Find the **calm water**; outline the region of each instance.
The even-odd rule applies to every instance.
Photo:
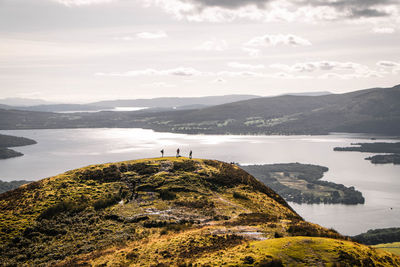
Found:
[[[365,205],[348,206],[344,205],[300,205],[291,203],[292,207],[305,219],[327,227],[332,227],[344,234],[352,235],[363,232],[371,228],[400,227],[400,165],[374,165],[364,159],[370,153],[348,152],[333,152],[333,146],[346,146],[355,142],[374,142],[369,139],[373,136],[342,134],[323,136],[215,136],[157,133],[151,130],[135,129],[59,129],[55,130],[22,130],[0,131],[0,133],[27,137],[39,141],[36,145],[14,148],[25,156],[0,161],[0,180],[9,180],[24,179],[35,180],[54,175],[72,169],[92,164],[160,156],[159,152],[163,147],[167,155],[173,155],[179,146],[182,155],[187,155],[190,149],[195,157],[217,159],[229,162],[234,161],[242,164],[299,162],[326,166],[330,169],[323,179],[355,187],[362,192],[366,200]],[[395,140],[380,138],[379,141],[393,142]]]

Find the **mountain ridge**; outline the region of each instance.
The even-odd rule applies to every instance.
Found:
[[[342,94],[335,94],[320,96],[293,96],[289,95],[274,97],[264,97],[240,101],[198,109],[169,111],[159,111],[147,112],[143,111],[115,112],[107,111],[92,113],[60,114],[41,112],[28,112],[13,110],[0,110],[0,129],[87,128],[143,128],[158,131],[194,134],[275,134],[294,135],[311,134],[315,135],[336,132],[364,133],[394,135],[400,135],[400,85],[389,88],[373,88]]]

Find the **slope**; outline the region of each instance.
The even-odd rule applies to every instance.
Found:
[[[157,158],[89,166],[25,185],[0,195],[0,265],[11,266],[20,265],[85,266],[89,265],[106,266],[187,266],[191,264],[216,265],[240,264],[245,265],[286,264],[307,265],[339,262],[366,266],[371,263],[387,266],[400,265],[400,260],[391,254],[374,250],[366,246],[352,243],[336,232],[305,221],[294,212],[280,196],[237,166],[212,160],[177,158]]]

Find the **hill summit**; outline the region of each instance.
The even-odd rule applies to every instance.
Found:
[[[332,264],[367,266],[400,266],[400,259],[392,254],[352,242],[336,232],[305,221],[275,192],[235,165],[213,160],[178,158],[156,158],[88,166],[25,185],[0,195],[0,264],[5,266],[36,265],[71,266],[219,266],[227,265],[244,266],[273,266],[296,265],[310,266]]]

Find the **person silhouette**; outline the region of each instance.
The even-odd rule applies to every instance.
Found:
[[[178,147],[176,156],[177,158],[180,157],[180,149]]]
[[[163,149],[160,151],[163,158],[164,155],[164,149]]]
[[[192,150],[190,150],[189,154],[189,158],[192,159]]]

